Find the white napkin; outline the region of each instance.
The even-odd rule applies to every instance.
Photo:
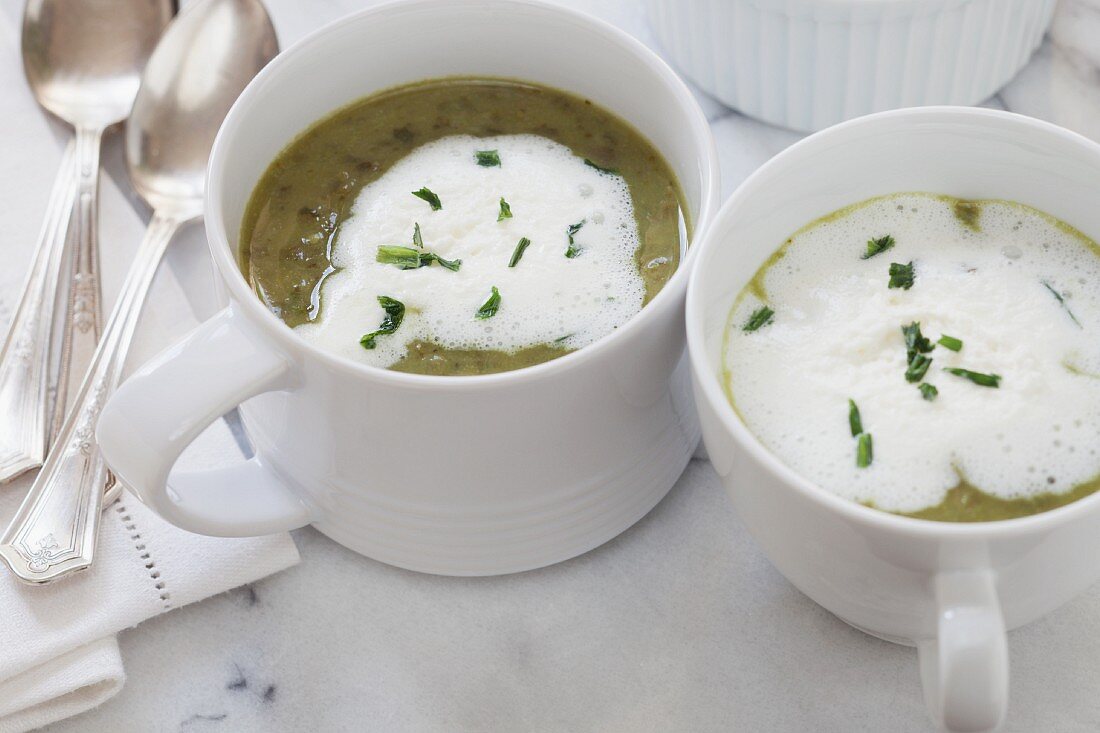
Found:
[[[86,573],[42,588],[21,585],[0,564],[0,733],[22,732],[90,709],[117,693],[125,680],[115,634],[153,616],[269,575],[298,562],[297,550],[288,534],[254,539],[218,539],[189,534],[162,521],[131,496],[124,494],[119,503],[104,510],[95,565]],[[0,327],[5,330],[22,285],[64,143],[60,127],[49,125],[26,88],[18,50],[17,22],[8,6],[0,14],[0,138],[4,141],[0,167]],[[103,288],[108,305],[112,302],[145,226],[129,201],[106,175],[101,180],[100,230]],[[160,350],[196,323],[182,288],[167,268],[162,268],[147,304],[129,362],[131,367]],[[228,429],[221,422],[205,433],[183,459],[191,465],[213,465],[240,455]],[[30,485],[33,475],[0,487],[0,528],[6,525]],[[192,246],[197,231],[189,232],[178,246]],[[113,160],[108,153],[107,162],[118,168],[116,140]]]
[[[6,572],[0,573],[0,733],[18,733],[88,710],[119,692],[125,677],[114,634],[153,616],[255,580],[297,563],[298,554],[288,534],[252,539],[220,539],[191,534],[165,523],[131,495],[127,494],[103,512],[95,565],[83,574],[43,587],[26,587]],[[187,460],[215,465],[237,452],[225,425],[204,435]],[[0,494],[0,520],[7,522],[31,479],[26,479]]]

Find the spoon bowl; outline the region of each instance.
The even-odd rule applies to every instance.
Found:
[[[23,20],[22,53],[26,77],[39,103],[53,114],[75,126],[102,128],[126,119],[139,86],[143,67],[155,47],[163,29],[175,13],[177,2],[136,2],[132,0],[28,0]]]
[[[150,58],[127,125],[125,147],[127,164],[134,188],[155,210],[165,212],[174,208],[201,206],[207,162],[219,127],[240,92],[278,50],[275,29],[259,0],[208,0],[193,9],[189,7],[172,26]]]

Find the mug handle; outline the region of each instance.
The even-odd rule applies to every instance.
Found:
[[[1005,626],[995,586],[995,574],[990,570],[944,572],[934,577],[933,584],[938,610],[937,638],[919,642],[918,653],[925,702],[935,722],[942,728],[953,733],[992,731],[1003,722],[1008,704],[1008,658]]]
[[[234,307],[230,305],[150,361],[121,385],[104,407],[95,432],[99,448],[115,475],[163,518],[184,530],[206,535],[230,537],[257,536],[296,528],[311,522],[309,509],[282,478],[257,456],[229,466],[197,471],[177,471],[172,468],[185,448],[213,422],[248,398],[291,386],[291,363],[254,333]]]

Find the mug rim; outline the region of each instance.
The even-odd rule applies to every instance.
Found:
[[[698,391],[709,404],[726,434],[774,479],[824,508],[837,513],[854,522],[918,538],[998,539],[1042,531],[1072,520],[1091,511],[1100,500],[1100,491],[1047,511],[1010,519],[973,522],[948,522],[910,517],[872,508],[830,492],[792,469],[764,446],[737,415],[723,392],[717,375],[712,373],[707,356],[703,280],[712,251],[723,245],[717,238],[720,225],[772,169],[810,149],[827,144],[836,135],[908,119],[1004,123],[1028,134],[1059,138],[1083,148],[1096,157],[1100,169],[1100,145],[1084,136],[1055,124],[1013,112],[973,107],[944,105],[897,109],[854,118],[804,137],[776,155],[749,175],[726,201],[696,244],[697,255],[689,281],[686,302],[686,328],[689,357]]]
[[[658,78],[690,122],[687,131],[696,155],[700,178],[699,208],[687,251],[674,274],[651,301],[615,330],[569,354],[534,365],[497,373],[469,375],[430,375],[401,372],[352,360],[317,347],[304,339],[259,301],[241,272],[228,241],[226,223],[219,205],[206,204],[205,223],[208,246],[219,276],[229,292],[229,307],[242,307],[252,323],[260,325],[281,348],[293,354],[305,354],[341,372],[400,386],[427,389],[482,389],[547,377],[582,365],[642,328],[685,293],[699,243],[718,207],[720,194],[719,167],[716,145],[704,112],[686,84],[656,52],[624,31],[595,16],[543,0],[478,0],[479,5],[505,11],[524,7],[559,15],[600,34],[600,42],[615,45],[630,53],[640,69]],[[238,135],[246,109],[267,81],[299,57],[322,49],[324,38],[346,24],[412,6],[454,8],[452,0],[391,0],[345,15],[304,36],[269,62],[236,99],[217,134],[206,171],[206,202],[220,201],[224,195],[223,179],[230,136]],[[633,127],[634,121],[618,115]]]

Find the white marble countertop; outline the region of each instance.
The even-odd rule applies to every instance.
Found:
[[[95,711],[53,726],[54,731],[615,731],[929,731],[920,695],[915,652],[855,632],[800,594],[771,567],[739,522],[707,461],[695,459],[667,498],[636,526],[603,547],[558,566],[508,577],[464,579],[418,575],[357,556],[308,528],[295,533],[303,564],[256,584],[156,618],[120,636],[129,679],[122,693]],[[1055,613],[1010,635],[1012,674],[1009,731],[1093,731],[1100,728],[1100,586]],[[1100,0],[1062,0],[1052,34],[1026,69],[988,104],[1048,119],[1100,140]],[[757,166],[801,136],[753,121],[701,96],[718,142],[726,195]],[[285,47],[312,29],[367,3],[354,0],[267,0]],[[566,4],[591,11],[651,43],[641,4],[630,0],[564,0]],[[171,253],[169,264],[196,293],[209,286],[200,235],[195,231]],[[118,150],[107,150],[108,169],[120,177]]]

